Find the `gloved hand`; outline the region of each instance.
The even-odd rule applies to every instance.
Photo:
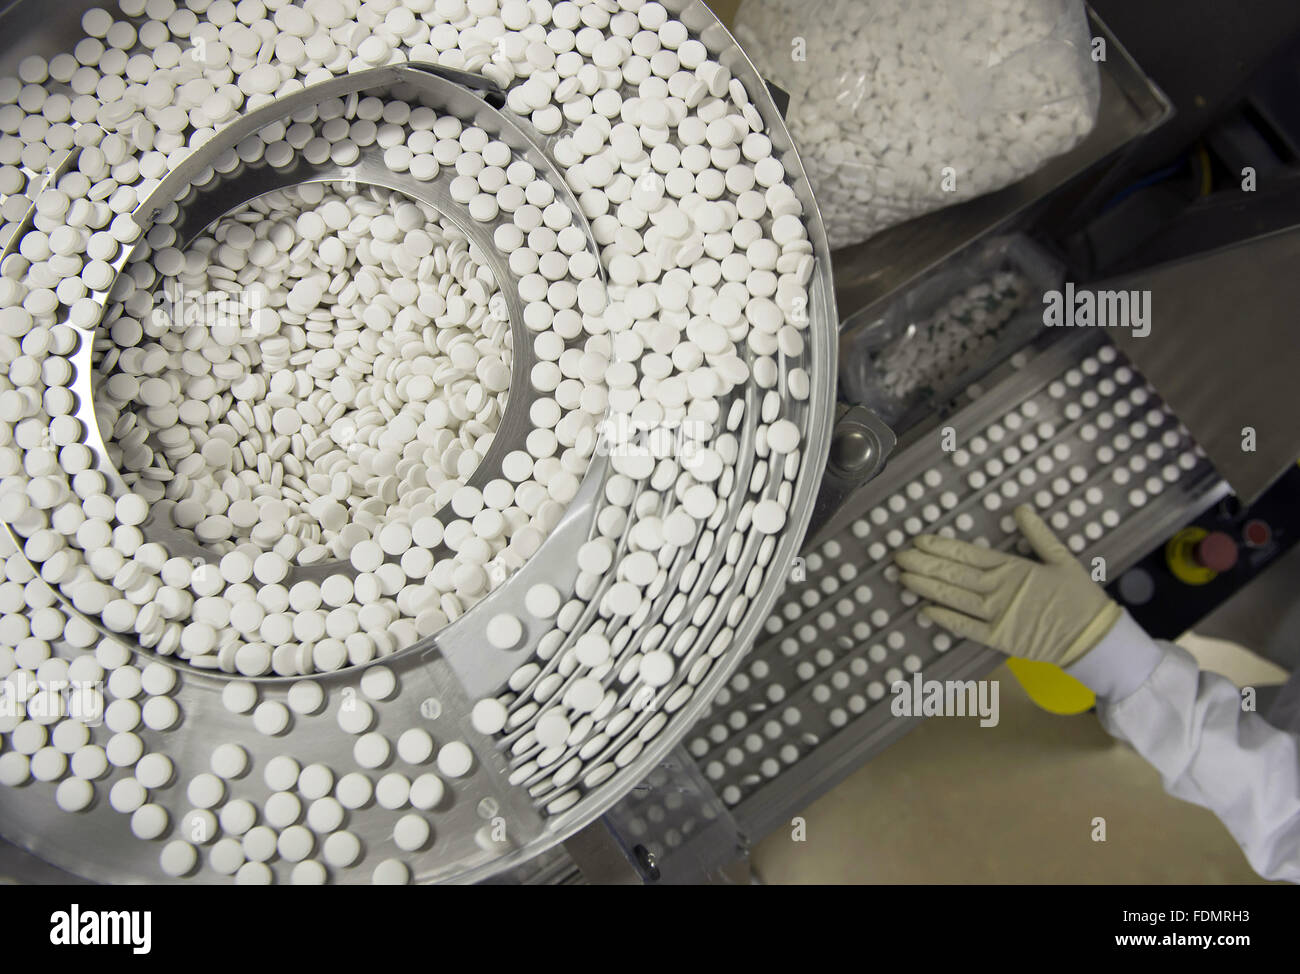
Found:
[[[934,535],[917,535],[912,548],[899,551],[894,558],[903,571],[901,583],[936,604],[922,608],[922,614],[961,637],[973,639],[1011,655],[1067,666],[1092,649],[1121,617],[1121,608],[1109,598],[1031,508],[1023,504],[1014,510],[1016,523],[1042,562]]]

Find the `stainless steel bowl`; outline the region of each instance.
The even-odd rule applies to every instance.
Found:
[[[374,663],[394,670],[401,690],[390,700],[374,704],[377,728],[391,736],[410,726],[426,726],[439,744],[458,738],[470,744],[477,762],[472,775],[449,783],[450,799],[431,813],[435,838],[427,850],[410,855],[395,851],[391,835],[393,813],[370,806],[351,813],[345,826],[361,839],[371,862],[392,855],[407,860],[417,881],[477,881],[515,866],[555,845],[592,821],[647,775],[698,719],[751,644],[782,587],[808,524],[828,452],[834,400],[836,319],[826,235],[803,168],[766,85],[725,28],[700,0],[663,0],[665,4],[745,86],[801,203],[815,259],[802,364],[813,378],[812,396],[800,403],[785,395],[785,415],[802,428],[804,439],[784,527],[745,612],[694,694],[632,760],[566,810],[549,816],[541,809],[559,793],[546,789],[543,775],[512,786],[506,779],[522,763],[497,742],[474,732],[467,717],[475,698],[496,691],[506,675],[531,656],[542,631],[528,625],[522,595],[539,579],[571,591],[577,570],[572,553],[592,535],[608,461],[595,457],[577,497],[540,551],[491,595],[435,635]],[[173,812],[173,830],[187,807],[184,789],[192,775],[207,770],[211,748],[219,741],[239,741],[253,758],[254,772],[228,786],[226,795],[261,802],[271,793],[261,780],[260,765],[277,754],[291,754],[303,765],[319,760],[342,774],[354,738],[340,731],[331,707],[313,716],[295,715],[287,733],[270,739],[255,732],[246,717],[229,713],[219,699],[230,678],[180,664],[183,674],[175,697],[184,721],[171,732],[139,731],[149,750],[165,751],[175,764],[175,778],[151,797]],[[103,882],[164,882],[155,844],[138,841],[104,799],[118,771],[97,785],[97,802],[84,814],[51,814],[52,784],[0,790],[0,831],[17,844],[74,873]],[[191,235],[240,202],[295,182],[341,178],[338,170],[254,170],[222,182],[214,193],[191,189],[191,181],[208,163],[197,152],[136,212],[139,222],[177,218]],[[490,127],[542,171],[554,170],[547,143],[527,126],[446,77],[409,68],[383,68],[316,86],[415,89],[414,97]],[[12,72],[21,56],[62,51],[79,35],[79,18],[92,0],[60,4],[52,17],[48,7],[18,0],[0,16],[10,47],[0,58],[0,70]],[[366,157],[346,177],[422,197],[465,229],[502,283],[510,279],[486,235],[435,190],[385,170],[381,158]],[[716,597],[722,609],[700,622],[695,640],[701,654],[724,627],[725,607],[740,594],[761,542],[755,531],[743,540],[734,577]],[[518,435],[515,417],[530,397],[526,363],[530,343],[516,340],[509,408],[497,440],[506,445]],[[521,648],[505,652],[486,649],[485,624],[499,611],[511,611],[527,623]],[[748,483],[752,470],[759,395],[753,383],[739,395],[747,401],[735,482]],[[707,579],[716,571],[747,494],[738,489],[716,529],[716,542],[699,575]],[[340,706],[359,698],[358,684],[367,666],[312,676]],[[218,136],[225,142],[255,130],[285,112],[285,105],[267,105]],[[77,386],[82,409],[93,415],[88,334]],[[638,735],[657,705],[643,710],[608,747],[611,754]],[[261,699],[283,700],[292,678],[256,678]],[[662,594],[629,645],[634,647],[667,606]],[[368,880],[368,869],[353,867],[337,873],[342,881]],[[202,859],[192,878],[208,882],[220,879]],[[782,479],[778,473],[761,486],[762,496],[775,498]],[[669,570],[674,585],[690,560],[684,552]],[[684,680],[683,668],[656,699],[659,704]],[[515,328],[521,316],[517,295],[506,293]],[[689,611],[670,628],[665,644],[684,631]],[[575,637],[594,613],[595,597],[569,638]],[[505,839],[493,838],[493,823],[505,825]],[[691,596],[693,609],[705,594],[701,585]],[[491,454],[478,469],[488,478]],[[302,97],[328,97],[317,90]]]

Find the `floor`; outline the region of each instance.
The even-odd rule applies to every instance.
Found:
[[[991,677],[1000,679],[1001,721],[989,729],[963,718],[931,718],[804,811],[806,841],[792,841],[792,830],[771,833],[753,850],[752,865],[761,881],[772,884],[843,883],[1261,883],[1230,836],[1212,813],[1165,795],[1158,775],[1135,751],[1107,736],[1092,713],[1062,718],[1036,708],[1004,666]],[[1234,644],[1190,635],[1179,641],[1207,668],[1224,674],[1240,684],[1262,685],[1285,680],[1285,671]],[[1105,842],[1093,841],[1093,818],[1105,818]]]

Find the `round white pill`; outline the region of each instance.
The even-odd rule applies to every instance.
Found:
[[[94,797],[94,786],[88,781],[82,778],[68,778],[58,784],[55,793],[55,800],[58,807],[66,812],[79,812],[88,808]]]
[[[123,814],[132,813],[146,803],[148,795],[146,790],[135,778],[122,778],[113,784],[109,792],[109,805],[116,811]]]
[[[375,800],[381,807],[392,810],[401,807],[408,803],[410,788],[410,782],[403,774],[391,772],[382,776],[375,786]]]
[[[358,735],[367,731],[373,723],[374,717],[373,708],[366,702],[353,697],[343,702],[340,706],[337,713],[337,720],[340,727],[347,733]]]
[[[145,788],[152,789],[158,789],[164,787],[171,781],[174,774],[174,766],[170,758],[160,753],[151,753],[143,756],[136,764],[135,773],[136,777]]]
[[[181,877],[191,872],[197,863],[198,855],[196,848],[191,843],[176,838],[165,845],[160,855],[160,866],[165,874],[175,877]]]
[[[192,779],[187,787],[187,797],[192,805],[199,809],[209,809],[215,807],[223,800],[225,793],[225,785],[223,780],[215,774],[204,772],[197,775]]]
[[[409,801],[412,806],[421,810],[428,810],[433,808],[441,802],[445,793],[445,787],[443,781],[434,773],[425,773],[416,778],[411,785],[409,796]]]
[[[340,801],[330,797],[322,797],[312,802],[307,813],[307,824],[311,829],[320,834],[327,834],[340,828],[346,815],[344,807]]]
[[[166,810],[163,806],[156,804],[144,804],[137,808],[132,814],[130,826],[133,834],[138,838],[145,840],[151,840],[160,837],[166,830],[168,822],[168,815]]]
[[[289,726],[291,718],[289,710],[282,704],[276,701],[264,701],[255,708],[253,715],[253,723],[258,732],[267,736],[276,736],[283,733]]]
[[[342,869],[347,866],[351,866],[361,855],[361,840],[349,832],[332,832],[325,839],[321,846],[321,851],[329,865]]]
[[[561,605],[561,595],[555,587],[545,583],[538,583],[530,587],[525,595],[525,606],[529,613],[539,619],[549,619],[555,616]]]
[[[420,764],[429,760],[433,753],[434,743],[432,736],[426,731],[421,728],[408,728],[399,737],[397,743],[398,756],[405,762],[409,764]]]
[[[222,689],[222,701],[227,710],[233,713],[242,714],[252,710],[257,702],[258,695],[256,687],[252,684],[245,681],[231,681]]]
[[[360,683],[361,691],[371,699],[379,701],[386,700],[392,697],[396,690],[397,684],[396,678],[392,670],[384,666],[372,666],[363,672]]]
[[[374,769],[379,767],[388,761],[392,749],[387,738],[376,732],[371,732],[360,736],[354,744],[353,753],[354,758],[358,764],[365,768]]]
[[[658,651],[654,651],[647,654],[642,658],[639,671],[641,678],[648,686],[657,687],[666,685],[671,679],[674,672],[674,665],[670,654]]]
[[[288,862],[296,863],[306,859],[313,852],[315,845],[315,837],[311,831],[302,825],[290,825],[281,832],[277,840],[277,850],[281,858]]]
[[[358,772],[352,772],[341,777],[336,786],[336,796],[340,804],[349,809],[359,809],[365,806],[371,799],[373,795],[373,786],[369,778]]]
[[[220,745],[214,750],[210,760],[211,770],[220,777],[226,779],[232,779],[240,777],[247,770],[248,762],[248,754],[240,745],[232,743],[225,743]]]
[[[291,685],[287,693],[287,703],[294,712],[303,715],[308,715],[316,713],[324,703],[325,696],[324,691],[320,684],[314,681],[298,681]]]
[[[401,817],[394,827],[393,835],[395,844],[404,851],[411,852],[418,850],[428,842],[431,832],[429,824],[422,816],[414,814],[408,814]]]
[[[377,865],[372,876],[372,880],[375,885],[404,885],[410,882],[410,872],[408,867],[398,859],[386,859]]]
[[[249,801],[242,799],[236,799],[224,805],[219,814],[219,820],[223,831],[235,836],[242,836],[253,827],[257,819],[257,808]]]
[[[324,885],[328,879],[328,873],[324,866],[314,860],[304,860],[294,865],[290,877],[292,885],[311,886]]]
[[[302,769],[297,784],[300,793],[309,800],[320,799],[329,794],[334,784],[333,772],[326,766],[318,762]]]
[[[451,778],[459,778],[469,773],[473,765],[473,754],[469,747],[462,742],[454,741],[443,746],[439,751],[437,757],[437,765],[442,774]]]
[[[209,853],[208,861],[214,871],[222,875],[233,875],[246,862],[243,850],[242,843],[232,837],[225,837],[216,842]]]
[[[255,885],[270,885],[274,879],[274,872],[262,861],[248,861],[239,867],[236,873],[236,884],[248,886]]]
[[[501,650],[507,650],[516,646],[522,637],[522,625],[516,616],[508,613],[498,613],[487,623],[486,634],[489,643],[494,647]]]
[[[274,829],[264,825],[257,825],[245,832],[242,841],[245,857],[251,862],[258,863],[265,862],[275,856],[278,836]]]
[[[172,667],[156,661],[147,665],[141,673],[141,683],[145,692],[151,695],[164,695],[170,693],[175,687],[177,680],[177,671]]]
[[[507,708],[497,700],[492,698],[487,698],[477,702],[474,706],[471,713],[471,723],[475,730],[482,734],[491,735],[499,733],[505,726],[508,716]]]
[[[145,725],[152,730],[159,731],[169,730],[179,722],[180,716],[179,707],[171,697],[159,696],[148,699],[142,708],[142,715]]]

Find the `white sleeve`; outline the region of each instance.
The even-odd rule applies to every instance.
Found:
[[[1174,644],[1152,640],[1126,612],[1098,646],[1066,670],[1097,693],[1101,724],[1114,736],[1129,743],[1161,773],[1168,793],[1214,811],[1239,843],[1253,868],[1265,878],[1300,882],[1300,738],[1270,725],[1257,714],[1243,711],[1240,691],[1226,678],[1200,670],[1192,656]]]

